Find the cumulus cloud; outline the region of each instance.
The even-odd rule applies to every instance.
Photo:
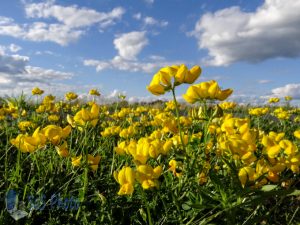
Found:
[[[278,57],[298,57],[300,54],[300,14],[300,1],[288,0],[265,0],[262,6],[258,7],[255,12],[244,12],[238,7],[232,7],[219,10],[213,13],[207,13],[202,16],[196,24],[194,30],[189,34],[197,38],[199,48],[208,50],[208,57],[204,60],[208,65],[217,66],[225,66],[238,61],[244,61],[253,63],[260,62],[267,59]]]
[[[169,24],[168,21],[162,20],[158,20],[152,17],[148,16],[143,17],[141,13],[137,13],[133,15],[133,18],[137,20],[141,20],[142,21],[144,26],[146,27],[147,26],[152,26],[165,27]]]
[[[279,88],[272,89],[272,95],[278,97],[291,96],[295,99],[300,99],[300,83],[291,83],[293,84],[288,84],[282,87],[277,87]]]
[[[25,72],[25,67],[29,60],[29,58],[25,56],[15,55],[6,55],[0,54],[0,73],[9,74],[17,74]]]
[[[0,93],[1,95],[10,94],[19,94],[23,91],[29,92],[34,86],[41,86],[45,87],[56,86],[60,84],[56,81],[70,79],[74,74],[65,72],[42,68],[28,65],[30,60],[28,56],[14,55],[0,54],[0,87],[1,85]]]
[[[168,25],[168,21],[163,20],[159,21],[161,20],[156,20],[155,18],[147,16],[147,17],[144,18],[143,21],[145,25],[154,25],[162,27],[164,27]]]
[[[125,59],[131,60],[135,60],[137,56],[148,43],[148,39],[146,37],[145,32],[133,31],[134,32],[125,33],[120,35],[115,39],[114,40],[114,45],[117,50],[118,50],[119,56]]]
[[[54,42],[60,45],[64,46],[76,41],[83,35],[86,33],[86,29],[91,26],[96,24],[102,29],[116,23],[126,11],[120,7],[115,8],[108,12],[99,12],[92,9],[84,8],[80,8],[76,5],[68,6],[62,6],[55,4],[55,1],[47,1],[42,3],[25,3],[25,14],[29,18],[42,20],[40,19],[53,19],[57,21],[53,23],[47,23],[44,21],[36,21],[32,23],[19,24],[14,21],[14,19],[6,17],[0,17],[0,35],[12,36],[12,37],[39,42],[47,41]]]
[[[0,55],[5,55],[5,52],[8,51],[12,53],[15,53],[21,50],[22,48],[19,46],[15,44],[9,44],[11,45],[7,46],[0,45]]]
[[[39,42],[48,41],[57,43],[64,46],[79,39],[85,32],[81,30],[72,29],[67,26],[63,24],[49,24],[42,22],[35,22],[31,24],[24,24],[20,25],[16,23],[11,18],[8,23],[0,23],[0,35],[12,36],[12,37]]]
[[[76,5],[68,6],[63,6],[55,4],[54,5],[54,1],[46,1],[48,2],[25,4],[25,12],[28,18],[54,18],[58,21],[64,24],[70,28],[76,28],[90,26],[97,23],[101,27],[105,27],[109,25],[114,24],[116,20],[120,20],[125,11],[122,7],[115,7],[112,11],[108,12],[99,12],[95,10],[86,8],[80,8]]]
[[[149,62],[137,61],[131,61],[125,60],[121,57],[117,56],[111,60],[105,61],[90,59],[84,60],[84,62],[83,62],[85,66],[91,66],[95,67],[97,72],[99,72],[106,69],[114,69],[123,71],[138,72],[142,72],[149,73],[153,72],[159,68],[162,67],[169,65],[177,64],[181,64],[183,62],[177,61],[178,62],[159,61],[154,62],[150,61]]]
[[[114,39],[114,43],[115,47],[118,51],[118,53],[113,59],[107,60],[86,59],[82,62],[86,66],[90,66],[95,67],[97,72],[107,69],[114,69],[123,71],[138,72],[143,72],[148,73],[153,72],[157,69],[167,65],[180,64],[184,62],[178,61],[170,62],[166,61],[164,57],[158,56],[150,56],[150,60],[146,61],[142,61],[137,58],[138,55],[148,43],[148,40],[146,36],[146,32],[142,31],[134,31],[128,33],[122,34],[118,36]]]

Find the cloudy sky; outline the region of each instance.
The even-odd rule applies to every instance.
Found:
[[[235,89],[231,100],[257,102],[267,96],[280,96],[290,95],[300,100],[300,0],[149,0],[66,0],[10,0],[0,2],[0,95],[11,94],[17,95],[22,91],[28,93],[32,87],[38,86],[53,94],[61,94],[67,91],[74,91],[79,94],[85,93],[92,88],[97,88],[104,96],[113,96],[120,92],[125,92],[129,99],[142,100],[155,99],[146,89],[154,73],[162,66],[185,63],[190,67],[196,64],[200,65],[203,70],[200,81],[216,79],[222,87]],[[178,91],[178,95],[183,94],[188,86],[182,85]]]

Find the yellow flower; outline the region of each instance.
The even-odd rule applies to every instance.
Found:
[[[132,194],[134,190],[135,174],[131,167],[128,167],[124,166],[119,172],[115,171],[113,175],[114,175],[115,180],[121,185],[118,195],[130,195]]]
[[[100,96],[100,94],[98,90],[96,89],[91,89],[89,92],[90,95]]]
[[[180,170],[181,170],[182,164],[181,162],[177,162],[177,161],[173,159],[169,161],[169,170],[173,172],[173,173],[176,177],[180,177],[182,174],[182,172],[177,171]]]
[[[57,153],[62,157],[67,157],[69,156],[69,152],[67,147],[67,143],[65,140],[62,145],[58,146],[55,146]]]
[[[192,83],[199,77],[201,72],[201,68],[199,66],[195,66],[189,70],[186,66],[182,64],[183,65],[175,65],[162,68],[154,75],[152,80],[149,86],[147,86],[148,91],[155,95],[161,95],[163,94],[167,91],[171,90],[172,87],[177,86],[183,83],[187,83],[191,84]]]
[[[49,115],[48,117],[48,121],[51,122],[56,122],[60,119],[59,115]]]
[[[294,136],[299,139],[300,139],[300,130],[297,130],[294,132]]]
[[[197,66],[197,65],[193,67],[188,71],[188,72],[183,82],[184,83],[190,84],[194,83],[195,79],[196,81],[200,75],[202,71],[200,67],[201,66]]]
[[[293,98],[290,96],[286,96],[284,97],[286,101],[291,101]]]
[[[206,174],[204,172],[200,172],[202,173],[198,174],[199,184],[202,185],[206,183],[208,179],[207,178]]]
[[[231,89],[221,90],[216,81],[212,80],[211,81],[203,82],[199,84],[190,86],[187,90],[183,97],[186,101],[193,104],[197,101],[206,100],[204,99],[218,100],[222,101],[229,97],[232,94],[233,90]]]
[[[30,128],[35,127],[35,124],[30,121],[22,121],[18,123],[18,126],[21,131],[25,131],[25,130]]]
[[[224,110],[231,109],[235,108],[237,104],[234,102],[224,102],[218,105]]]
[[[251,167],[248,166],[246,167],[241,168],[238,174],[239,178],[240,181],[243,187],[244,187],[247,181],[247,180],[252,181],[254,180],[255,170]]]
[[[268,114],[269,108],[253,108],[248,110],[250,115],[254,115],[258,116],[265,115],[267,112]]]
[[[27,152],[31,153],[38,149],[39,148],[45,145],[46,139],[44,135],[40,132],[40,128],[38,127],[34,132],[32,136],[25,135],[23,134],[19,134],[16,138],[11,140],[11,144],[18,148],[20,151],[25,153]]]
[[[49,95],[45,96],[42,103],[47,105],[48,104],[53,103],[56,97],[52,95]]]
[[[147,86],[148,91],[155,95],[161,95],[165,93],[165,91],[167,91],[171,89],[171,78],[170,74],[163,71],[159,71],[158,73],[154,75],[152,80],[149,86]]]
[[[34,87],[32,90],[32,95],[41,95],[45,92],[37,87]]]
[[[80,156],[76,156],[71,158],[72,162],[71,162],[74,167],[76,167],[80,166],[82,157],[82,155],[78,155]]]
[[[90,167],[93,171],[96,171],[98,167],[99,162],[101,158],[100,155],[95,156],[95,157],[89,154],[88,155],[88,163]]]
[[[72,92],[69,92],[65,94],[66,101],[67,100],[69,101],[77,99],[78,95],[76,93]]]
[[[65,139],[70,134],[71,130],[71,126],[69,126],[69,125],[64,128],[58,127],[60,126],[53,125],[49,125],[44,128],[43,128],[42,132],[45,136],[53,145],[57,145],[62,140],[60,139]]]
[[[73,127],[74,127],[77,125],[84,126],[88,123],[94,127],[95,127],[98,121],[99,112],[100,110],[99,106],[95,103],[94,103],[91,108],[90,110],[84,108],[77,112],[75,116],[73,117],[69,115],[67,116],[67,120],[69,124]],[[82,127],[80,127],[81,129],[79,130],[82,130]]]
[[[275,97],[274,98],[270,98],[269,101],[269,103],[276,103],[280,101],[280,99]]]
[[[157,179],[161,176],[162,172],[162,167],[160,166],[153,168],[149,165],[141,165],[137,167],[137,171],[136,174],[138,182],[142,184],[143,189],[147,189],[155,187],[158,187],[159,184]]]

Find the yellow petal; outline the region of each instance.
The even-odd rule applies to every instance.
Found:
[[[147,90],[153,94],[156,95],[161,95],[165,93],[165,90],[163,86],[159,84],[155,84],[153,85],[147,86]]]
[[[188,73],[184,82],[190,84],[194,83],[195,80],[199,77],[201,73],[201,69],[200,67],[196,65],[197,66],[192,67],[188,72]]]

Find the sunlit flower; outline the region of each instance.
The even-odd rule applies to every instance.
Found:
[[[96,89],[91,89],[89,92],[90,95],[99,96],[100,96],[100,92]]]
[[[77,156],[71,158],[72,161],[71,162],[74,167],[77,167],[81,165],[81,163],[82,155]]]
[[[62,157],[68,157],[69,155],[69,153],[67,143],[65,140],[62,145],[58,146],[55,146],[55,148],[58,154]]]
[[[280,99],[276,97],[271,98],[269,99],[269,103],[276,103],[280,101]]]
[[[152,80],[149,86],[147,86],[148,91],[155,95],[161,95],[170,90],[173,86],[177,86],[183,83],[187,83],[191,84],[192,83],[199,77],[201,73],[201,69],[199,66],[195,66],[189,70],[188,69],[185,65],[172,65],[174,66],[170,66],[162,68],[154,75]]]
[[[134,189],[135,177],[135,173],[131,167],[128,167],[124,166],[119,172],[115,171],[113,175],[114,175],[115,180],[121,185],[118,195],[130,195],[133,193]]]
[[[199,84],[190,86],[187,90],[183,97],[186,101],[193,104],[197,101],[210,100],[218,100],[222,101],[229,97],[232,94],[233,90],[231,89],[221,90],[216,81],[212,80],[211,81],[203,82]]]
[[[101,157],[99,156],[101,155],[93,156],[89,154],[88,155],[88,163],[90,167],[93,171],[96,171],[98,167],[98,165],[100,161]]]
[[[69,92],[65,94],[66,101],[67,100],[69,101],[74,100],[78,98],[78,95],[75,93],[73,92]]]
[[[32,90],[32,95],[41,95],[45,92],[37,87],[34,87]]]

